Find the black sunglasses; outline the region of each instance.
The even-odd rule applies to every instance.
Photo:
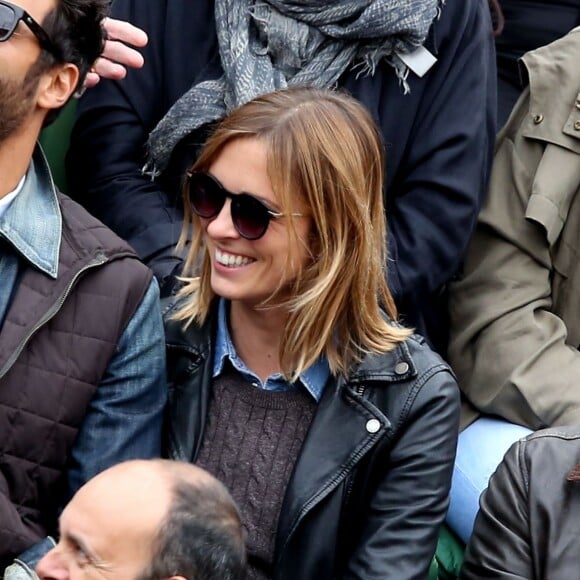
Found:
[[[227,199],[231,199],[231,218],[236,231],[244,238],[248,240],[256,240],[260,238],[266,233],[271,219],[281,218],[285,215],[269,208],[261,201],[251,194],[245,193],[236,194],[226,190],[218,180],[208,173],[196,172],[187,172],[187,184],[189,197],[193,211],[200,217],[207,219],[215,217],[220,213]],[[302,213],[291,213],[292,216],[301,217]]]
[[[15,31],[20,21],[23,21],[38,40],[42,48],[49,52],[59,60],[61,57],[61,52],[55,44],[53,43],[48,34],[26,11],[21,8],[3,0],[0,0],[0,42],[7,41]]]

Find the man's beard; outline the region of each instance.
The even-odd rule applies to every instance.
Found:
[[[19,130],[28,119],[35,105],[34,101],[34,97],[40,78],[35,66],[33,65],[22,82],[18,82],[13,80],[7,80],[0,78],[0,145]]]

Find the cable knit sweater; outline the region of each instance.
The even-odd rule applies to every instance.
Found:
[[[273,392],[254,387],[233,369],[221,375],[214,380],[207,427],[197,463],[221,480],[228,488],[240,508],[243,524],[247,534],[248,560],[248,578],[263,579],[271,577],[277,524],[286,488],[316,407],[316,403],[303,388],[284,392]]]

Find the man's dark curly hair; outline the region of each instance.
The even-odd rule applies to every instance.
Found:
[[[110,0],[57,0],[57,6],[43,20],[42,25],[56,48],[56,55],[47,50],[43,50],[36,62],[28,72],[26,82],[33,84],[43,73],[60,64],[69,63],[76,65],[79,71],[79,80],[76,88],[80,87],[93,64],[103,51],[106,34],[102,26],[102,20],[109,14]],[[55,120],[61,109],[49,111],[44,123],[45,127]]]
[[[78,67],[80,74],[79,83],[82,84],[91,67],[103,50],[105,38],[105,33],[101,25],[102,21],[109,13],[110,0],[58,0],[56,8],[47,15],[42,24],[60,54],[56,56],[44,50],[42,57],[46,67],[66,63],[72,63]]]

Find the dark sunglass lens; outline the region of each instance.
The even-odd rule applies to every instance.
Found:
[[[195,213],[201,217],[206,218],[215,217],[221,210],[225,201],[225,197],[220,187],[211,177],[201,174],[193,174],[190,179],[189,189],[189,193],[192,206]]]
[[[241,194],[233,198],[231,210],[233,222],[240,235],[249,240],[254,240],[258,239],[264,235],[268,227],[271,217],[265,205],[258,200],[249,195]]]
[[[15,22],[15,14],[13,10],[9,7],[5,5],[0,4],[0,41],[2,41],[9,37],[13,31]]]

